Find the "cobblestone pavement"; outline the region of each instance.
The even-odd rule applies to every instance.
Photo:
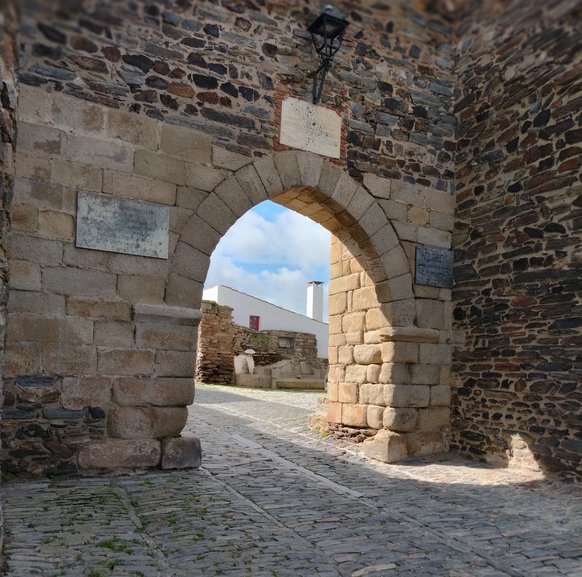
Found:
[[[199,386],[188,428],[202,437],[205,454],[201,471],[143,473],[139,475],[18,483],[4,486],[6,576],[161,577],[313,577],[431,577],[483,577],[582,576],[582,491],[578,485],[546,480],[538,474],[496,469],[450,457],[419,459],[400,465],[386,465],[365,460],[357,447],[307,430],[307,417],[318,409],[318,394],[233,389],[227,387]]]

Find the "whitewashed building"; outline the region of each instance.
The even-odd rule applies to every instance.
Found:
[[[233,308],[233,319],[236,324],[256,330],[280,330],[316,334],[319,358],[328,358],[328,351],[329,329],[328,324],[322,321],[323,301],[323,288],[322,283],[314,281],[308,284],[308,316],[291,311],[224,285],[218,285],[203,290],[203,300],[215,302],[220,305],[225,305]]]

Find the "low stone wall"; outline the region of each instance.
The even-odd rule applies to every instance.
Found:
[[[203,301],[202,309],[203,313],[199,328],[196,370],[196,378],[198,382],[225,384],[233,384],[234,364],[234,357],[250,348],[255,350],[254,360],[256,366],[267,366],[282,360],[304,362],[317,369],[326,364],[317,358],[317,341],[314,334],[275,330],[255,331],[235,324],[232,319],[232,308],[207,301]],[[289,348],[281,347],[280,339],[293,345]]]

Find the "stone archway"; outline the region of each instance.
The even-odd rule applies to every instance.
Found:
[[[366,451],[372,457],[391,462],[408,456],[442,451],[445,447],[445,430],[449,421],[450,384],[446,370],[442,375],[441,365],[450,366],[450,346],[440,343],[439,329],[444,329],[444,305],[439,318],[424,305],[417,306],[411,272],[412,259],[408,257],[390,220],[371,192],[390,186],[390,181],[368,176],[363,183],[356,182],[341,168],[311,152],[284,151],[244,165],[216,185],[184,226],[171,262],[167,295],[169,305],[190,306],[192,296],[174,287],[204,282],[212,253],[222,236],[251,207],[269,199],[312,219],[332,232],[337,240],[331,257],[349,261],[348,268],[336,267],[330,286],[330,324],[331,328],[328,420],[335,426],[381,431],[366,444]]]

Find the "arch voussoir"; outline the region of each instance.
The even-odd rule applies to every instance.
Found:
[[[236,216],[240,217],[253,207],[253,204],[246,194],[244,190],[241,186],[237,178],[233,175],[218,185],[214,191]]]
[[[237,180],[242,189],[254,206],[268,199],[268,194],[255,166],[251,164],[238,170],[235,174]]]
[[[271,197],[283,191],[284,187],[272,156],[266,156],[256,161],[254,164],[257,173],[263,184],[266,194]]]
[[[297,162],[301,176],[301,182],[303,186],[317,188],[319,184],[322,170],[324,165],[324,159],[319,155],[309,152],[297,151],[296,156]]]
[[[274,156],[274,162],[280,177],[284,190],[302,186],[302,179],[297,160],[295,151],[285,151]]]

